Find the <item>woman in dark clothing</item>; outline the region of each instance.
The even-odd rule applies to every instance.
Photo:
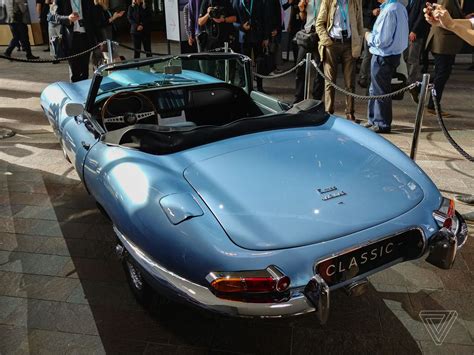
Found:
[[[145,4],[143,0],[133,0],[131,5],[128,10],[127,18],[131,25],[131,29],[130,32],[132,36],[133,44],[135,50],[134,54],[134,58],[139,58],[142,44],[145,52],[150,52],[146,54],[147,57],[151,57],[151,26],[152,14],[150,10],[146,8]]]
[[[100,41],[103,41],[108,39],[112,41],[115,37],[115,33],[116,31],[114,22],[119,18],[124,15],[125,11],[117,11],[112,13],[109,6],[109,0],[94,0],[94,13],[97,26],[99,29],[98,34],[101,38],[97,39]]]
[[[290,7],[290,12],[289,21],[287,29],[289,37],[287,49],[288,51],[291,47],[293,54],[293,58],[295,65],[297,60],[298,52],[298,45],[293,40],[297,32],[302,29],[303,25],[303,21],[301,19],[299,13],[300,11],[298,7],[299,0],[289,0],[281,6],[284,8],[282,9],[286,11]]]

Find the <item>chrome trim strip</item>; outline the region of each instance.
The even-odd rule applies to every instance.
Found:
[[[208,288],[192,282],[168,270],[153,260],[126,237],[114,226],[113,228],[117,236],[132,258],[150,275],[158,282],[161,282],[165,287],[174,292],[188,302],[202,308],[221,313],[234,316],[247,317],[277,318],[289,316],[294,316],[315,311],[315,308],[302,292],[295,290],[292,292],[291,297],[288,301],[279,303],[248,303],[228,300],[217,298]]]

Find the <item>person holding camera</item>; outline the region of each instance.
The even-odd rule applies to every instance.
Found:
[[[307,53],[311,53],[322,71],[323,68],[318,51],[318,37],[315,30],[315,24],[319,10],[320,0],[300,0],[298,4],[299,12],[299,18],[303,21],[304,25],[303,29],[298,32],[295,37],[298,47],[297,64],[306,57]],[[305,70],[305,66],[300,66],[296,72],[296,86],[294,103],[301,102],[304,98],[304,92]],[[312,98],[316,100],[321,100],[323,95],[324,87],[324,80],[318,73],[313,76],[313,81]]]
[[[61,44],[63,48],[61,50],[65,56],[71,56],[88,50],[96,44],[97,34],[95,30],[93,10],[93,0],[55,0],[55,12],[50,14],[49,21],[51,23],[60,26],[59,33],[61,33],[64,41]],[[87,53],[68,60],[71,82],[75,82],[87,79],[89,75],[89,65],[90,53]]]
[[[132,0],[132,3],[128,9],[127,18],[131,26],[130,31],[133,40],[134,54],[134,58],[140,58],[140,53],[142,45],[147,57],[151,57],[151,36],[152,14],[150,9],[145,4],[144,0]]]
[[[201,50],[206,51],[224,47],[224,43],[227,42],[231,45],[233,44],[235,39],[233,34],[234,30],[233,24],[238,20],[231,3],[230,0],[204,0],[201,4],[200,13],[198,23],[201,28],[201,32],[206,34],[201,34],[199,38]]]
[[[6,10],[6,22],[9,26],[12,34],[12,39],[4,53],[5,56],[10,57],[14,48],[20,45],[26,53],[27,59],[38,59],[39,57],[34,56],[31,51],[31,48],[28,36],[28,30],[27,25],[29,17],[27,3],[23,0],[6,0],[5,4]]]
[[[335,82],[337,78],[337,67],[339,63],[342,63],[345,86],[346,91],[354,92],[355,88],[355,61],[360,56],[362,48],[363,31],[363,23],[362,6],[360,0],[323,0],[321,4],[319,15],[316,22],[316,31],[320,38],[319,45],[320,54],[323,61],[324,69],[325,74],[331,82]],[[335,89],[326,81],[325,88],[325,108],[330,114],[334,113],[334,105]],[[346,95],[346,106],[345,111],[347,119],[357,123],[361,122],[355,118],[354,111],[354,98]]]
[[[441,108],[441,102],[444,89],[446,84],[450,77],[457,53],[459,53],[464,45],[463,40],[449,31],[439,26],[432,26],[427,38],[427,47],[431,52],[434,58],[434,71],[433,84],[437,93],[437,97]],[[459,0],[441,0],[437,3],[443,6],[453,19],[464,19],[461,3]],[[430,97],[427,110],[431,115],[436,115],[433,99]],[[442,117],[450,117],[452,115],[442,110]]]

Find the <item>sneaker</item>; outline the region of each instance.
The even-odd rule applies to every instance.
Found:
[[[377,125],[370,125],[370,127],[368,127],[368,129],[376,133],[381,134],[387,134],[391,132],[391,128],[383,128]]]
[[[455,200],[465,204],[472,205],[474,205],[474,195],[455,195],[454,198]]]
[[[363,125],[365,128],[369,128],[373,126],[373,124],[369,122],[368,122]]]
[[[441,116],[444,118],[454,117],[452,116],[454,115],[447,112],[443,111],[441,111]],[[427,112],[431,114],[432,115],[437,115],[436,111],[435,109],[427,108]]]

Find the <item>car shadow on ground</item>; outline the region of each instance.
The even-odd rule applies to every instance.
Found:
[[[121,263],[114,253],[115,239],[111,224],[100,214],[93,200],[78,181],[69,177],[10,164],[7,170],[20,172],[25,176],[40,176],[29,181],[32,192],[35,185],[43,185],[42,197],[45,201],[38,213],[44,213],[50,205],[49,216],[43,215],[31,216],[27,219],[14,214],[22,209],[11,202],[19,197],[17,193],[9,192],[13,225],[9,227],[12,233],[37,235],[31,242],[36,246],[27,253],[22,245],[12,251],[7,262],[22,271],[19,282],[23,293],[20,306],[22,318],[17,325],[26,328],[28,350],[32,353],[64,350],[64,346],[85,352],[102,351],[109,353],[170,353],[181,352],[204,353],[215,352],[291,354],[360,352],[367,353],[420,353],[419,344],[403,318],[415,319],[419,316],[408,294],[394,290],[379,292],[372,285],[364,296],[352,299],[339,291],[332,293],[330,320],[322,327],[311,313],[297,318],[259,320],[229,318],[208,313],[172,302],[156,303],[149,309],[144,309],[137,303],[128,287]],[[426,293],[416,296],[430,301],[432,308],[443,308]],[[14,174],[7,177],[7,183],[14,184]],[[51,275],[43,281],[40,275]],[[59,338],[54,332],[61,334]]]

